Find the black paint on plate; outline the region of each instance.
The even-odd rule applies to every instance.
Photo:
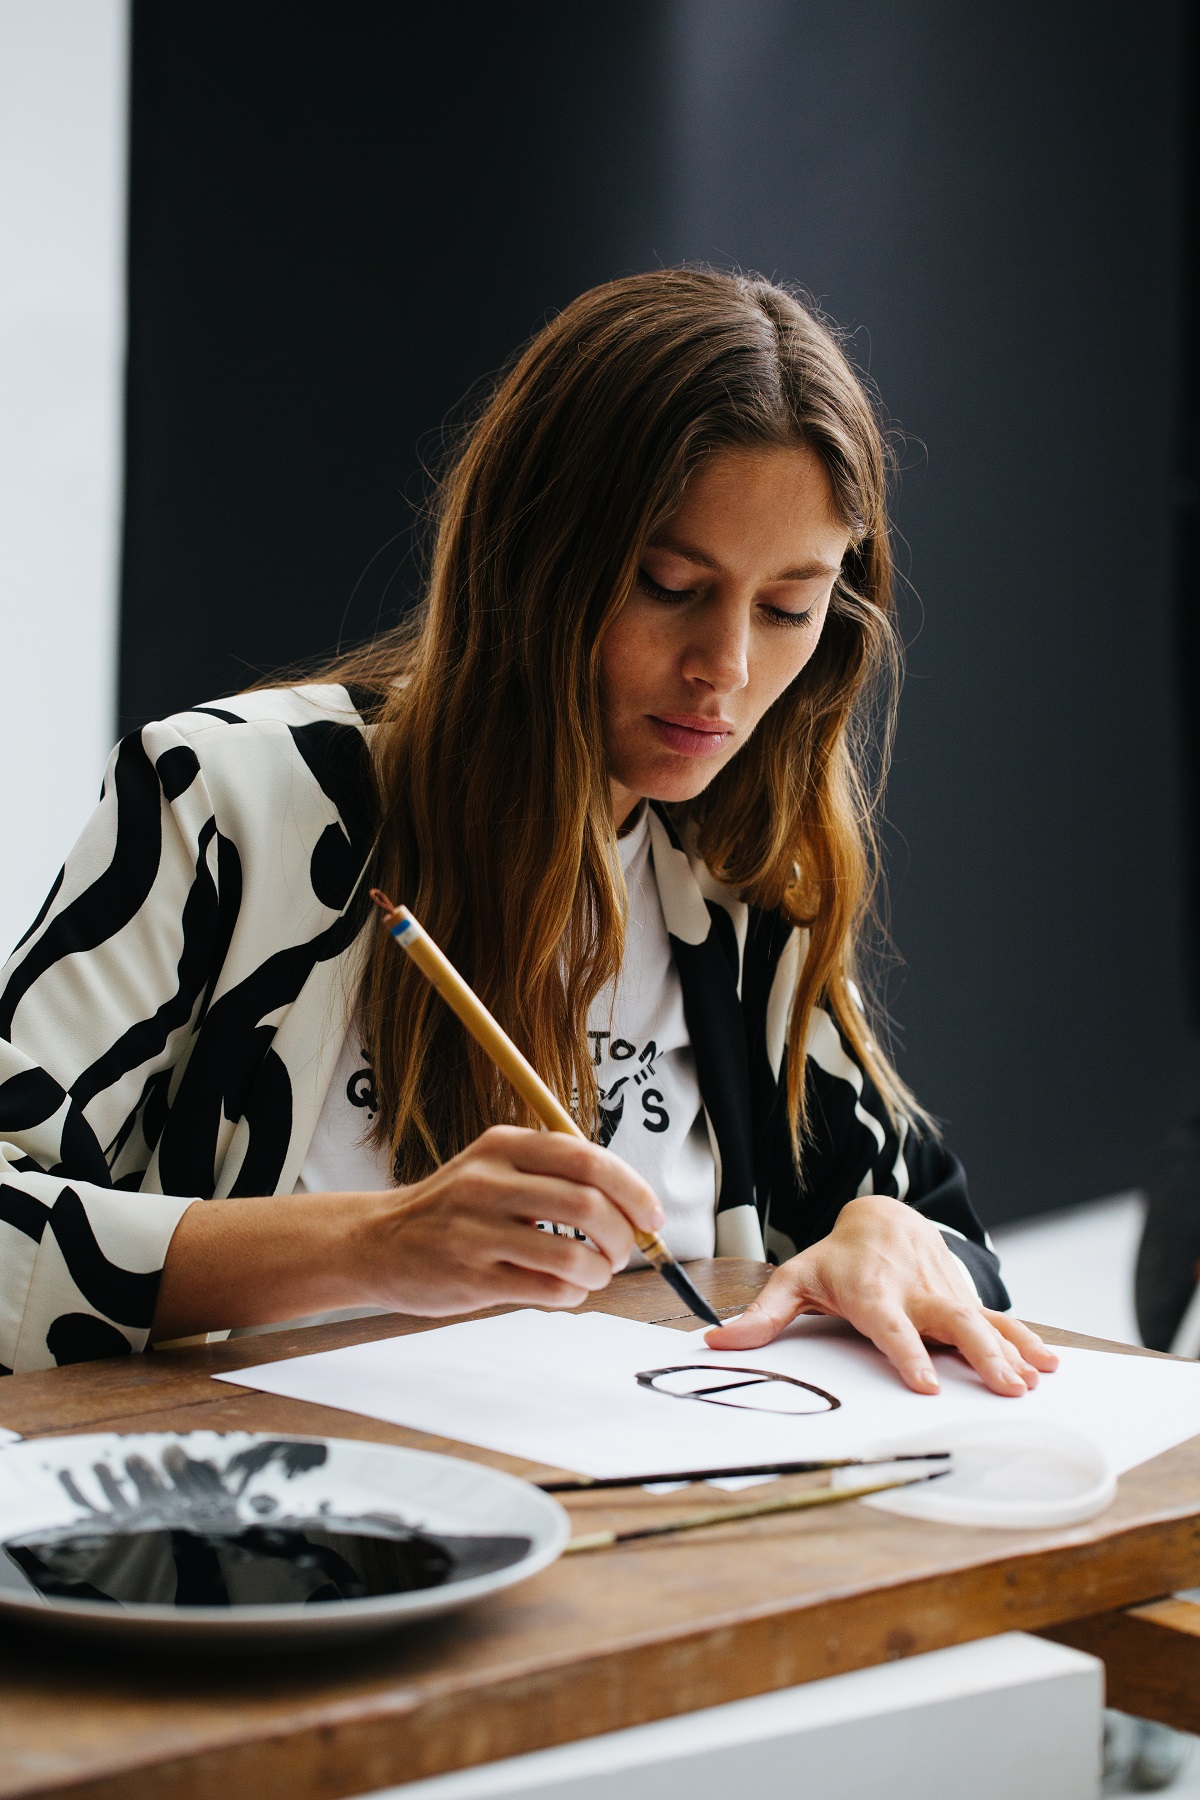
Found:
[[[447,1535],[428,1533],[380,1518],[369,1520],[375,1530],[354,1529],[369,1521],[325,1520],[282,1520],[230,1530],[178,1528],[103,1530],[88,1524],[7,1543],[4,1552],[39,1592],[47,1598],[114,1602],[124,1607],[151,1604],[182,1608],[320,1604],[428,1589],[499,1571],[524,1559],[532,1542],[525,1536]]]

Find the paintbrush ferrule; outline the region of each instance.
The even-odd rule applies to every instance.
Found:
[[[666,1245],[658,1234],[636,1231],[635,1236],[639,1249],[657,1269],[663,1264],[674,1260]]]
[[[586,1534],[582,1534],[569,1540],[563,1552],[568,1554],[609,1547],[616,1543],[618,1534],[613,1529]]]

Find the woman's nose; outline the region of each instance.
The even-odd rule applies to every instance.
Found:
[[[696,626],[684,659],[683,672],[687,679],[699,681],[718,694],[734,693],[748,684],[749,615],[747,607],[713,607]]]

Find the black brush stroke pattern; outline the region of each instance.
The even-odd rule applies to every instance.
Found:
[[[182,744],[170,748],[160,754],[155,764],[156,770],[165,797],[171,804],[187,791],[200,772],[199,760],[190,746]]]
[[[190,1018],[203,987],[213,979],[212,942],[217,921],[217,898],[214,880],[208,865],[208,850],[216,831],[215,820],[208,820],[199,834],[194,878],[182,910],[183,943],[176,967],[176,991],[159,1005],[154,1014],[129,1026],[110,1048],[79,1075],[71,1085],[71,1095],[78,1106],[85,1107],[95,1095],[119,1081],[129,1070],[139,1067],[164,1050],[171,1033]]]
[[[59,871],[46,897],[33,922],[14,947],[14,953],[21,948],[35,935],[47,916],[61,888],[65,875],[65,864]]]
[[[60,1163],[51,1168],[50,1173],[67,1175],[74,1179],[85,1180],[100,1186],[110,1186],[109,1167],[102,1148],[81,1109],[72,1098],[65,1118],[60,1138]]]
[[[283,949],[266,959],[247,979],[209,1004],[159,1143],[159,1177],[165,1192],[209,1194],[214,1190],[221,1120],[246,1119],[251,1137],[235,1189],[239,1194],[272,1192],[288,1153],[292,1124],[291,1082],[279,1058],[268,1055],[274,1032],[261,1021],[296,998],[316,964],[342,955],[365,925],[370,905],[362,882],[348,911],[308,942]],[[375,820],[369,757],[359,728],[324,721],[290,729],[291,738],[309,771],[341,817],[348,833],[350,855],[341,861],[341,885],[349,892],[369,851]],[[221,869],[218,880],[223,906],[234,874]],[[237,915],[229,911],[230,928]]]
[[[39,977],[63,957],[97,948],[127,925],[147,900],[159,867],[161,852],[161,792],[155,771],[138,734],[122,740],[113,774],[118,819],[111,864],[85,891],[63,908],[13,971],[0,998],[0,1036],[10,1037],[15,1009]]]
[[[23,1190],[10,1183],[0,1183],[0,1223],[6,1224],[39,1244],[50,1218],[51,1208]]]
[[[273,891],[261,860],[243,867],[243,846],[218,826],[225,809],[218,781],[186,881],[176,966],[162,968],[150,1016],[124,1019],[111,1044],[65,1090],[52,1071],[20,1068],[0,1086],[0,1133],[14,1141],[61,1115],[57,1196],[49,1203],[20,1183],[40,1165],[26,1153],[10,1157],[0,1191],[0,1223],[38,1245],[51,1233],[69,1271],[57,1315],[38,1324],[54,1362],[127,1354],[152,1319],[160,1274],[123,1268],[104,1255],[75,1182],[112,1186],[136,1192],[157,1149],[156,1185],[177,1196],[209,1196],[218,1184],[218,1145],[227,1124],[242,1124],[246,1140],[233,1194],[272,1193],[280,1180],[295,1128],[292,1076],[277,1048],[277,1025],[319,964],[344,954],[371,912],[364,879],[378,814],[370,759],[361,727],[321,719],[302,726],[266,717],[272,758],[290,744],[298,779],[295,804],[310,851],[298,893],[278,877]],[[864,1078],[861,1105],[883,1130],[884,1146],[857,1112],[853,1084],[808,1062],[809,1129],[800,1176],[793,1165],[785,1104],[786,1059],[777,1081],[767,1055],[765,1013],[791,928],[780,917],[750,907],[740,969],[737,936],[728,909],[710,901],[708,934],[698,946],[671,939],[702,1096],[723,1160],[720,1209],[749,1203],[800,1247],[822,1235],[863,1183],[894,1194],[899,1138],[873,1085]],[[63,875],[26,938],[0,1002],[0,1030],[8,1033],[18,1003],[62,956],[99,949],[149,902],[161,863],[163,805],[194,794],[196,780],[230,780],[225,760],[206,771],[200,732],[190,743],[172,743],[153,764],[139,736],[119,745],[111,777],[117,825],[107,868],[56,915]],[[903,1147],[911,1202],[936,1223],[956,1227],[969,1242],[950,1239],[989,1305],[1005,1303],[994,1258],[986,1249],[959,1164],[939,1143],[910,1132]],[[214,721],[246,727],[246,783],[253,782],[260,722],[217,705],[192,709]],[[251,972],[221,992],[235,935],[248,929],[260,934]],[[136,1105],[118,1121],[100,1105],[125,1076],[148,1067]],[[315,904],[341,915],[297,943]],[[102,1148],[83,1108],[104,1117],[110,1143]],[[255,817],[233,791],[228,819]],[[665,812],[655,808],[674,845],[680,843]]]
[[[680,980],[685,1017],[695,1059],[698,1083],[721,1153],[721,1187],[717,1211],[755,1203],[750,1076],[745,1020],[737,989],[738,953],[735,931],[728,912],[717,903],[706,902],[711,928],[699,944],[686,943],[670,934],[669,941]],[[676,849],[683,847],[666,813],[656,805],[655,810]]]
[[[55,1362],[59,1366],[132,1354],[132,1347],[127,1337],[114,1326],[92,1314],[73,1312],[58,1315],[47,1332],[46,1345]]]
[[[807,1126],[799,1174],[793,1157],[786,1103],[787,1059],[785,1052],[777,1083],[770,1069],[765,1022],[772,983],[792,928],[781,917],[750,907],[739,999],[737,938],[727,909],[709,900],[710,930],[701,945],[671,939],[702,1097],[722,1155],[722,1178],[717,1211],[745,1203],[755,1203],[765,1239],[771,1224],[802,1250],[829,1233],[843,1205],[857,1196],[868,1175],[872,1191],[895,1197],[900,1140],[882,1098],[864,1069],[861,1098],[849,1082],[824,1070],[810,1056],[805,1067]],[[934,1221],[964,1234],[945,1241],[966,1265],[986,1306],[1003,1307],[1009,1303],[994,1254],[986,1248],[960,1162],[939,1142],[910,1130],[903,1150],[910,1188],[905,1200]],[[654,807],[675,848],[683,848],[664,810]],[[880,1123],[884,1145],[858,1115],[857,1106]],[[840,1029],[838,1035],[849,1061],[858,1061]]]
[[[275,1031],[260,1024],[265,1017],[294,1000],[317,963],[341,955],[358,930],[352,920],[343,917],[308,942],[278,951],[242,982],[210,1005],[164,1127],[159,1148],[159,1175],[165,1192],[211,1194],[216,1182],[216,1158],[221,1119],[235,1121],[253,1110],[261,1143],[255,1147],[255,1165],[277,1176],[285,1159],[290,1138],[291,1112],[277,1120],[267,1109],[255,1107],[253,1091]]]
[[[44,1069],[34,1067],[19,1072],[0,1085],[0,1132],[14,1135],[34,1129],[58,1113],[70,1097]],[[47,1167],[46,1172],[53,1174],[66,1167],[77,1178],[108,1184],[108,1168],[99,1144],[77,1105],[70,1100],[59,1133],[59,1164]]]
[[[14,1133],[32,1129],[48,1120],[62,1107],[67,1097],[63,1088],[42,1068],[31,1067],[16,1074],[0,1084],[0,1133]]]
[[[147,1330],[152,1322],[161,1271],[145,1273],[127,1270],[111,1262],[104,1254],[96,1238],[81,1199],[70,1186],[64,1186],[50,1211],[48,1224],[55,1237],[71,1277],[83,1298],[98,1312],[131,1328]]]

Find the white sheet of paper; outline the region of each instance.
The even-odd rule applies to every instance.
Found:
[[[780,1339],[763,1349],[732,1353],[707,1350],[701,1333],[682,1333],[609,1315],[522,1311],[241,1370],[215,1379],[357,1413],[587,1475],[598,1476],[863,1454],[900,1436],[929,1431],[929,1448],[937,1448],[937,1431],[953,1423],[1033,1417],[1082,1430],[1103,1446],[1116,1470],[1125,1470],[1200,1432],[1200,1365],[1075,1349],[1060,1350],[1060,1369],[1020,1400],[995,1396],[952,1354],[934,1354],[943,1391],[935,1397],[910,1392],[875,1348],[835,1320],[801,1319]],[[638,1385],[637,1373],[681,1364],[768,1371],[813,1384],[840,1400],[837,1409],[792,1417],[667,1395]]]

